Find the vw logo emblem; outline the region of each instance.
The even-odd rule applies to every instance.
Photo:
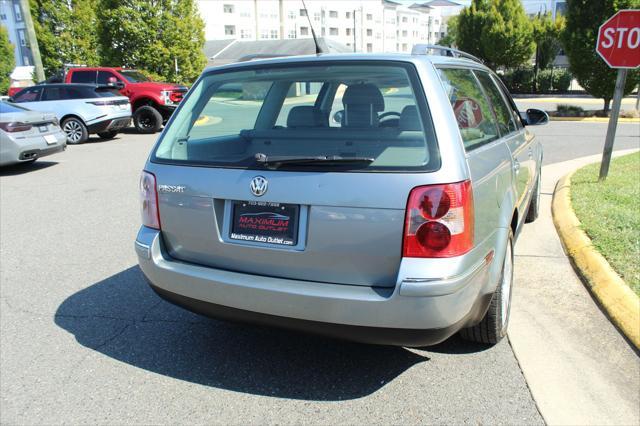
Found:
[[[267,190],[268,186],[268,182],[266,178],[262,176],[255,176],[251,181],[250,185],[250,189],[253,195],[259,197],[265,194]]]

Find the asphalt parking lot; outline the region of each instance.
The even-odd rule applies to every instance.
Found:
[[[537,424],[544,423],[507,338],[493,348],[467,343],[456,337],[432,348],[414,349],[361,345],[277,330],[226,323],[200,317],[162,301],[146,285],[136,264],[133,243],[139,224],[137,184],[139,173],[156,137],[129,133],[104,143],[96,139],[30,165],[0,169],[0,420],[1,424],[28,423],[365,423],[500,423]],[[606,123],[562,123],[541,127],[538,132],[545,146],[545,164],[600,152]],[[638,147],[638,125],[620,125],[616,149]]]

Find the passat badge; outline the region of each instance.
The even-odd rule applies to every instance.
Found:
[[[250,187],[251,193],[255,196],[260,197],[266,193],[268,187],[268,183],[267,179],[262,176],[256,176],[251,180]]]

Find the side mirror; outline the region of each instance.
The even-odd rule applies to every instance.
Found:
[[[544,111],[539,109],[532,108],[528,109],[524,113],[520,113],[521,117],[526,125],[543,125],[549,123],[549,118],[548,114]]]
[[[341,124],[344,117],[344,110],[340,110],[335,113],[334,112],[333,118],[332,116],[334,122]]]
[[[119,90],[121,90],[125,88],[125,84],[122,82],[121,81],[117,81],[115,84],[115,87]]]

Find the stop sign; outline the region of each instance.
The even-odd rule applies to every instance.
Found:
[[[620,10],[600,26],[598,36],[596,51],[611,68],[636,68],[640,66],[640,10]]]

